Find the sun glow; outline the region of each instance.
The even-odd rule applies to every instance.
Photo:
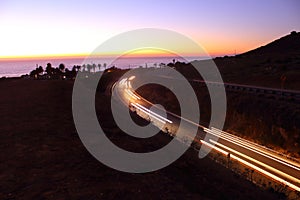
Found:
[[[97,54],[86,53],[76,54],[55,54],[35,55],[0,55],[0,60],[28,60],[49,59],[70,59],[77,58],[96,57],[113,57],[120,54],[119,52],[107,52],[109,53]],[[123,56],[122,57],[171,57],[178,57],[177,52],[176,53],[170,52],[166,50],[156,49],[151,49],[140,49],[131,51],[121,55]],[[182,52],[178,52],[180,55],[185,56],[193,56],[197,55],[198,56],[196,53],[192,54],[186,53],[183,50]]]

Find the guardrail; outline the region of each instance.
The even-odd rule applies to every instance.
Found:
[[[194,78],[193,82],[197,82],[199,83],[206,84],[214,86],[220,86],[224,85],[227,91],[239,92],[243,92],[255,94],[269,98],[288,100],[292,102],[300,102],[300,91],[295,90],[277,89],[275,88],[261,87],[250,85],[235,84],[229,83],[208,82],[206,82],[199,80],[195,80]]]

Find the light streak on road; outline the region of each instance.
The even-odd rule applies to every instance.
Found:
[[[234,135],[228,133],[224,131],[222,131],[213,127],[211,129],[229,137],[230,137],[234,140],[236,140],[240,141],[245,144],[252,147],[253,148],[263,152],[268,155],[278,159],[278,160],[282,160],[288,164],[287,166],[294,166],[291,168],[297,169],[295,170],[300,170],[300,166],[299,163],[297,163],[291,160],[289,160],[281,156],[279,156],[280,153],[266,147],[244,139]]]
[[[177,123],[176,119],[181,119],[201,128],[208,134],[210,134],[222,139],[223,140],[217,141],[210,139],[209,141],[197,140],[197,142],[221,153],[245,165],[274,180],[286,185],[295,190],[300,192],[300,188],[298,184],[300,184],[299,176],[300,167],[299,163],[287,159],[281,156],[280,153],[255,143],[231,134],[215,128],[213,127],[209,129],[199,124],[184,118],[168,111],[166,111],[172,119],[176,121],[174,123],[170,120],[147,108],[154,105],[136,93],[132,88],[131,81],[137,78],[134,76],[131,77],[122,79],[118,84],[120,101],[124,99],[130,99],[130,105],[142,113],[146,114],[146,117],[142,115],[142,117],[157,121],[164,125],[168,122],[171,127]],[[188,130],[185,130],[183,134],[188,137]],[[279,165],[281,169],[274,168]],[[230,145],[228,147],[224,144]],[[123,101],[127,105],[127,104]]]
[[[231,159],[232,158],[248,166],[265,175],[279,182],[288,186],[297,191],[300,191],[300,188],[297,186],[271,173],[252,164],[234,155],[231,155]]]
[[[130,103],[134,106],[137,107],[142,110],[146,111],[146,112],[151,114],[151,115],[156,117],[154,118],[161,118],[159,119],[164,120],[165,123],[166,121],[171,124],[173,123],[171,120],[167,119],[162,116],[161,116],[154,112],[146,108],[138,103]]]
[[[209,129],[205,129],[205,131],[213,135],[220,137],[225,140],[229,142],[233,143],[239,146],[249,150],[263,156],[268,158],[285,165],[295,169],[296,170],[300,171],[300,168],[297,167],[293,165],[286,162],[287,161],[282,161],[281,159],[275,158],[269,155],[268,155],[267,151],[259,149],[250,145],[246,142],[243,141],[236,137],[228,136],[230,135],[225,135],[221,132],[219,132],[215,134],[215,132]],[[249,147],[250,146],[252,147]]]
[[[140,110],[145,113],[149,116],[153,118],[154,118],[160,122],[164,124],[167,122],[165,121],[164,121],[161,119],[152,114],[146,110],[143,109],[137,106],[135,103],[131,103],[132,106]]]
[[[140,100],[141,98],[134,94],[131,90],[127,89],[124,90],[128,93],[126,94],[129,94],[132,98]]]
[[[128,80],[127,87],[131,89],[132,87],[130,80],[129,82]]]
[[[130,81],[132,80],[135,79],[135,76],[132,76],[127,79]]]
[[[211,148],[216,150],[225,155],[228,156],[228,152],[211,144],[203,140],[200,140],[202,144],[203,144]]]
[[[272,171],[283,176],[288,179],[294,181],[292,182],[300,183],[300,180],[283,172],[276,169],[270,166],[255,159],[251,157],[237,151],[220,143],[210,139],[209,141],[220,147],[225,149],[231,152],[247,159],[264,167],[267,168]],[[285,181],[286,182],[288,182],[284,180],[272,174],[274,176],[278,178],[275,178],[275,180],[279,180],[278,179]],[[297,191],[300,191],[300,188],[296,186],[299,190]],[[231,155],[231,157],[233,156],[235,155]],[[256,168],[260,168],[258,167],[256,166]],[[262,170],[261,167],[260,169]],[[281,180],[280,182],[282,182]],[[290,182],[289,184],[291,184]]]
[[[120,85],[125,85],[127,80],[127,78],[125,78],[120,81],[119,82]]]

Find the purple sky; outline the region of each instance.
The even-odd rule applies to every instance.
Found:
[[[103,1],[99,0],[95,1],[85,0],[60,1],[56,0],[49,1],[17,0],[0,0],[0,7],[0,57],[47,55],[85,54],[90,52],[104,41],[117,34],[137,28],[164,28],[179,32],[193,39],[205,48],[212,54],[230,54],[243,52],[267,43],[289,33],[293,30],[300,31],[300,1],[296,0],[191,0],[174,0],[170,1],[154,0]]]

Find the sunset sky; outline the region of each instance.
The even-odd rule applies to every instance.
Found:
[[[61,1],[57,0],[47,1],[25,0],[0,0],[0,58],[13,57],[47,56],[52,55],[77,55],[88,54],[104,41],[117,34],[139,28],[162,28],[176,31],[189,37],[201,45],[212,55],[221,55],[239,53],[255,48],[287,34],[293,30],[300,31],[300,1],[296,0],[182,0],[165,1],[161,0],[122,0],[100,1],[83,0]],[[183,46],[182,52],[189,52]]]

